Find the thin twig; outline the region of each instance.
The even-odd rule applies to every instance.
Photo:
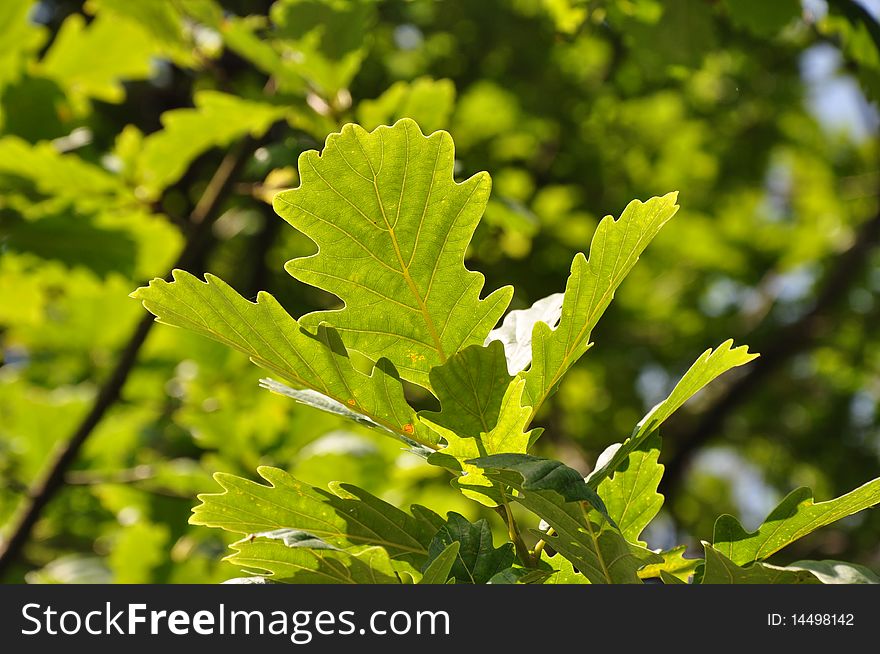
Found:
[[[28,540],[44,508],[64,484],[65,476],[89,436],[110,408],[119,400],[122,389],[136,361],[138,355],[154,323],[153,315],[145,312],[122,351],[112,373],[101,387],[88,413],[68,439],[55,452],[50,463],[28,491],[25,505],[19,513],[5,540],[0,545],[0,580],[4,576]],[[247,157],[256,148],[253,139],[245,138],[224,157],[190,216],[193,227],[178,260],[172,268],[187,269],[203,256],[211,240],[211,226],[218,216],[221,204]],[[172,278],[170,270],[165,279]]]

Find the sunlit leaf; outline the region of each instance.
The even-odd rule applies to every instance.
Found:
[[[227,146],[244,135],[260,136],[275,122],[285,116],[289,108],[269,103],[251,100],[215,91],[205,91],[194,94],[195,108],[177,109],[166,112],[162,115],[163,129],[147,136],[143,141],[142,148],[137,160],[136,175],[139,185],[139,194],[144,198],[153,199],[170,184],[178,180],[196,157],[211,148]]]
[[[757,530],[749,534],[734,516],[723,515],[715,522],[713,547],[735,563],[743,564],[764,559],[802,537],[822,527],[880,503],[880,477],[838,498],[824,502],[814,503],[812,491],[807,488],[800,488],[787,495],[769,515]]]
[[[206,274],[206,283],[183,271],[175,271],[173,283],[158,279],[131,294],[164,323],[189,329],[244,352],[256,363],[293,384],[313,391],[363,416],[365,423],[372,423],[409,442],[421,442],[432,447],[436,442],[436,436],[418,421],[404,398],[402,386],[389,362],[380,360],[369,376],[360,372],[352,365],[344,346],[335,331],[322,325],[315,334],[305,331],[268,292],[259,293],[256,303],[249,302],[216,277]]]
[[[420,418],[424,424],[447,442],[447,446],[429,457],[429,462],[461,471],[461,475],[454,481],[466,496],[490,506],[494,506],[498,503],[494,492],[487,495],[485,491],[493,487],[493,483],[484,475],[480,466],[474,464],[473,460],[495,454],[508,453],[525,453],[532,439],[532,431],[523,431],[529,412],[527,407],[521,406],[521,395],[524,385],[522,380],[517,380],[507,387],[500,407],[497,421],[489,431],[480,433],[477,437],[463,437],[450,430],[442,428],[423,417]]]
[[[274,205],[279,214],[314,241],[319,249],[314,256],[290,260],[285,268],[299,280],[337,295],[345,304],[340,310],[315,312],[300,318],[308,328],[325,321],[337,328],[348,346],[374,359],[384,355],[393,362],[403,378],[429,388],[428,371],[469,345],[482,344],[510,301],[512,290],[508,287],[480,300],[483,276],[464,267],[465,250],[485,206],[491,181],[483,172],[458,185],[452,178],[454,156],[452,138],[443,131],[425,138],[416,123],[404,118],[392,127],[380,127],[369,133],[355,125],[346,125],[340,133],[329,136],[322,154],[310,150],[299,157],[300,188],[276,194]]]
[[[190,523],[220,528],[247,536],[239,546],[239,552],[254,552],[243,548],[246,541],[276,541],[264,547],[274,548],[276,544],[288,550],[325,550],[329,548],[348,551],[355,546],[379,546],[393,558],[420,564],[425,560],[431,535],[425,532],[413,517],[359,489],[344,484],[334,493],[309,487],[283,471],[275,468],[262,467],[257,471],[270,485],[261,484],[228,474],[218,473],[214,477],[224,489],[222,493],[200,495],[201,504],[194,508]],[[322,543],[316,547],[314,543],[307,545],[309,537],[317,539]]]
[[[747,346],[732,348],[733,341],[729,339],[713,350],[709,349],[703,353],[678,382],[668,397],[654,407],[639,423],[631,436],[618,448],[603,466],[597,468],[588,478],[588,483],[595,487],[612,472],[618,469],[637,448],[671,415],[700,390],[717,377],[735,367],[741,366],[757,358],[757,354],[749,353]]]
[[[383,124],[391,124],[402,118],[410,118],[417,122],[424,131],[428,133],[447,128],[454,104],[455,96],[455,86],[449,79],[435,80],[428,78],[420,78],[410,82],[399,81],[393,84],[379,97],[374,100],[364,100],[358,104],[358,122],[366,129],[371,130]]]
[[[671,193],[661,198],[653,198],[647,202],[632,201],[616,221],[610,216],[603,219],[595,231],[588,258],[579,253],[573,260],[563,300],[561,317],[555,330],[545,322],[537,321],[532,332],[532,360],[530,368],[522,374],[526,381],[525,404],[533,408],[533,416],[549,395],[555,392],[564,374],[590,347],[592,330],[614,297],[615,292],[647,246],[662,227],[677,211],[677,193]]]

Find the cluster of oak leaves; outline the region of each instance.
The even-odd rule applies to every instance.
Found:
[[[468,498],[499,510],[511,540],[496,548],[486,519],[472,523],[454,512],[444,517],[419,504],[405,512],[354,486],[336,482],[327,490],[309,487],[278,468],[259,468],[266,485],[219,472],[216,477],[224,492],[201,496],[190,522],[242,534],[228,560],[253,574],[243,581],[312,583],[639,583],[648,578],[670,583],[880,583],[872,570],[839,561],[801,561],[781,568],[764,560],[815,529],[880,503],[880,478],[836,499],[815,504],[810,489],[796,489],[750,534],[731,515],[720,516],[702,558],[685,558],[685,547],[652,551],[640,536],[662,507],[659,425],[712,379],[758,356],[728,341],[701,354],[665,400],[653,408],[625,441],[608,447],[587,479],[560,462],[528,454],[541,432],[532,422],[569,368],[592,346],[591,333],[621,283],[656,234],[678,209],[676,193],[629,204],[617,220],[607,216],[597,228],[588,254],[575,256],[565,290],[505,315],[514,293],[508,286],[482,297],[484,277],[464,267],[465,252],[488,200],[492,180],[483,172],[457,184],[453,179],[454,145],[446,131],[424,136],[416,123],[406,119],[370,132],[351,124],[329,137],[322,152],[306,152],[299,159],[300,186],[275,196],[275,211],[319,246],[315,255],[289,260],[285,269],[298,280],[336,295],[344,306],[292,318],[268,292],[249,302],[218,278],[175,271],[173,282],[158,279],[132,294],[163,323],[190,329],[241,351],[278,379],[262,379],[265,388],[397,437],[428,463],[449,469],[454,485]],[[404,384],[415,384],[436,397],[441,410],[415,412],[405,400]],[[532,525],[519,527],[510,508],[517,503],[533,515]]]

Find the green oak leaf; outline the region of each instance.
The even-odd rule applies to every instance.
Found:
[[[328,137],[323,152],[307,151],[299,158],[300,187],[276,194],[273,205],[280,215],[319,246],[316,255],[290,260],[285,267],[296,279],[334,294],[345,303],[339,310],[313,312],[301,318],[302,325],[312,328],[324,321],[333,324],[349,347],[373,359],[383,356],[391,360],[403,378],[430,389],[429,371],[469,345],[482,344],[510,302],[513,288],[505,287],[480,300],[484,277],[464,267],[465,252],[485,207],[491,186],[488,174],[482,172],[459,184],[453,180],[454,145],[446,131],[424,136],[415,122],[404,118],[391,127],[382,126],[369,133],[352,123]]]
[[[653,198],[644,203],[635,200],[627,206],[618,221],[609,215],[600,222],[592,240],[588,259],[580,252],[573,260],[563,299],[561,317],[555,329],[543,321],[536,322],[532,334],[532,359],[530,368],[521,374],[526,380],[525,403],[532,408],[532,418],[549,395],[555,392],[564,374],[589,349],[592,331],[614,296],[615,292],[647,246],[663,226],[678,211],[677,194],[673,192],[659,198]]]
[[[555,572],[543,583],[553,585],[581,585],[590,583],[588,579],[577,571],[568,559],[560,555],[548,556],[546,550],[543,550],[541,558],[541,562],[549,565]]]
[[[649,564],[640,569],[638,575],[643,579],[659,577],[663,580],[668,576],[685,583],[693,576],[698,566],[703,563],[703,559],[697,558],[685,558],[686,546],[683,545],[664,551],[658,552],[658,556],[662,557],[662,562]]]
[[[251,100],[213,90],[205,90],[194,93],[195,108],[173,109],[162,114],[161,119],[164,128],[145,137],[135,163],[135,178],[138,184],[138,194],[146,199],[156,199],[166,187],[175,182],[187,171],[195,158],[211,148],[230,146],[235,140],[247,135],[259,137],[290,111],[289,107]]]
[[[369,376],[354,367],[339,337],[332,328],[320,325],[315,335],[304,330],[269,293],[259,292],[256,303],[248,301],[221,280],[208,274],[205,283],[185,272],[175,270],[172,283],[157,278],[132,294],[163,323],[192,330],[245,353],[257,364],[301,388],[310,389],[336,403],[329,408],[341,405],[363,416],[365,424],[372,423],[408,442],[415,442],[436,450],[437,436],[420,423],[405,400],[401,383],[389,361],[379,360]]]
[[[481,433],[476,437],[461,437],[455,432],[430,422],[426,417],[419,415],[422,422],[448,442],[445,448],[429,456],[428,462],[462,472],[454,481],[464,495],[488,506],[498,505],[500,493],[493,482],[484,475],[480,466],[474,464],[472,460],[500,453],[525,453],[533,439],[535,430],[523,431],[530,411],[521,405],[521,396],[525,382],[519,378],[509,385],[504,394],[496,423],[490,431]]]
[[[215,478],[223,489],[222,493],[198,495],[202,503],[194,508],[189,523],[219,528],[244,535],[255,541],[272,541],[289,550],[321,550],[332,549],[350,551],[352,547],[379,546],[394,560],[400,560],[419,565],[425,560],[433,531],[422,522],[362,490],[346,484],[331,486],[332,493],[308,486],[282,470],[264,466],[257,469],[269,486],[225,473],[215,473]],[[302,542],[307,540],[300,531],[327,545],[306,547]],[[244,546],[241,542],[237,547],[240,555]]]
[[[151,58],[161,54],[162,47],[138,22],[102,13],[89,23],[81,14],[73,13],[65,19],[45,56],[36,67],[41,75],[54,80],[74,97],[93,98],[106,102],[119,103],[126,97],[122,81],[149,78],[153,73]]]
[[[656,554],[628,543],[617,529],[607,520],[600,517],[598,513],[589,511],[586,501],[568,502],[555,490],[527,490],[521,475],[510,471],[487,471],[487,475],[494,481],[511,487],[518,492],[513,499],[542,519],[555,531],[553,535],[533,529],[534,534],[545,541],[548,546],[570,561],[576,569],[594,584],[618,583],[639,584],[641,580],[638,575],[638,569],[644,565],[661,561]]]
[[[806,570],[812,573],[824,584],[880,584],[880,576],[864,566],[846,562],[831,560],[824,560],[820,561],[799,561],[785,567],[791,570]]]
[[[420,584],[446,584],[454,564],[456,563],[461,545],[461,541],[452,541],[425,567]]]
[[[606,477],[598,486],[598,494],[604,501],[608,514],[628,541],[645,545],[639,538],[643,531],[658,513],[663,504],[664,498],[657,490],[665,468],[658,463],[661,441],[659,435],[654,434],[646,439],[628,455],[627,459],[610,477]]]
[[[506,392],[513,378],[508,374],[503,344],[495,342],[485,347],[477,345],[468,347],[449,358],[445,364],[432,368],[429,374],[433,391],[440,402],[441,412],[420,412],[419,417],[462,438],[478,438],[483,433],[491,432],[497,424]]]
[[[381,546],[357,547],[347,550],[298,548],[285,545],[281,540],[242,540],[232,545],[234,553],[224,558],[229,563],[269,574],[269,579],[274,582],[300,584],[396,584],[401,582],[387,552]]]
[[[580,473],[556,460],[542,458],[524,454],[496,454],[470,460],[465,463],[488,470],[515,472],[522,477],[522,488],[531,491],[551,490],[560,495],[565,502],[574,502],[585,501],[600,512],[606,518],[610,518],[607,509],[602,499],[595,491],[588,487]]]
[[[659,573],[659,577],[664,585],[680,585],[689,583],[681,578],[662,569]]]
[[[375,16],[375,3],[371,0],[278,0],[271,5],[270,15],[274,28],[268,35],[270,40],[278,51],[286,68],[302,77],[310,86],[326,98],[332,98],[342,89],[347,87],[360,68],[361,61],[366,53],[366,44]]]
[[[714,349],[707,349],[687,371],[667,398],[658,404],[639,422],[629,439],[615,449],[606,450],[605,461],[600,461],[595,471],[588,476],[588,483],[595,488],[612,472],[618,469],[641,444],[667,419],[689,399],[709,383],[722,374],[735,367],[741,366],[757,358],[757,354],[749,353],[747,346],[732,348],[733,340],[727,340]]]
[[[789,569],[758,562],[753,563],[745,567],[739,566],[709,544],[704,542],[705,556],[705,567],[700,584],[816,584],[821,583],[817,577],[809,571]]]
[[[756,531],[748,533],[735,517],[728,515],[720,516],[714,526],[713,547],[737,564],[743,564],[764,559],[802,537],[826,525],[880,503],[880,477],[838,498],[824,502],[814,503],[812,491],[804,487],[794,490],[781,501]]]
[[[456,93],[454,83],[448,79],[435,80],[427,77],[421,77],[411,82],[399,81],[393,84],[376,99],[361,101],[357,107],[358,122],[366,129],[370,130],[384,124],[390,124],[401,118],[410,118],[416,121],[427,134],[447,127],[454,107]]]
[[[498,548],[494,547],[491,530],[485,518],[472,523],[458,513],[450,512],[446,523],[435,535],[428,548],[428,561],[432,562],[442,555],[454,541],[460,543],[460,548],[449,573],[459,583],[485,584],[496,574],[512,565],[514,559],[513,544],[505,543]]]

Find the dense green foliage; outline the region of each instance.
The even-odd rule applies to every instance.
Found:
[[[208,0],[7,0],[0,8],[0,521],[9,540],[58,451],[101,401],[144,313],[131,290],[183,268],[134,293],[162,322],[135,351],[135,363],[51,494],[3,581],[217,582],[257,569],[291,581],[561,583],[617,581],[798,582],[876,581],[880,513],[860,510],[877,504],[880,377],[877,120],[871,100],[879,96],[878,23],[857,2],[706,2],[699,0],[283,0],[261,3]]]

